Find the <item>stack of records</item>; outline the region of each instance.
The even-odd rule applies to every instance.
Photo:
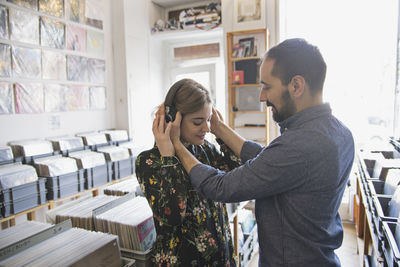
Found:
[[[75,205],[70,206],[64,209],[60,208],[56,213],[56,223],[59,223],[69,219],[71,219],[73,227],[77,227],[89,230],[94,230],[93,219],[93,210],[106,204],[118,198],[119,197],[113,196],[109,196],[101,195],[96,197],[87,199],[87,200],[80,202]]]
[[[30,140],[14,141],[9,143],[12,149],[15,158],[21,159],[23,163],[29,164],[33,164],[33,159],[40,157],[50,156],[53,155],[53,147],[51,142],[46,140],[34,139],[36,140]]]
[[[59,137],[49,138],[53,145],[54,150],[56,151],[60,151],[62,155],[67,156],[68,156],[70,152],[74,151],[83,150],[84,146],[82,138],[78,137],[70,136],[66,136],[64,137]]]
[[[118,146],[124,148],[128,149],[129,153],[131,157],[132,173],[135,173],[135,161],[140,152],[141,152],[147,149],[146,148],[142,146],[136,146],[138,145],[131,141],[127,142],[126,142],[118,144]]]
[[[0,261],[0,266],[94,266],[105,266],[120,267],[122,263],[117,236],[101,233],[93,232],[81,229],[75,228],[66,229],[58,232],[57,226],[37,234],[26,240],[20,240],[19,244],[17,239],[25,237],[19,234],[19,232],[15,234],[16,242],[14,248],[17,253],[8,253],[2,249]],[[29,244],[34,242],[34,246]]]
[[[102,185],[111,181],[112,175],[111,163],[106,164],[105,158],[103,153],[95,152],[87,150],[83,150],[81,151],[69,153],[69,157],[74,158],[76,161],[79,169],[84,169],[85,185],[85,189],[88,189]]]
[[[156,238],[156,233],[154,224],[152,211],[149,206],[147,200],[143,197],[136,197],[106,211],[94,217],[96,229],[98,231],[114,234],[119,236],[121,248],[144,252],[151,248]]]
[[[125,195],[129,193],[133,193],[136,195],[142,195],[141,192],[139,184],[136,178],[131,178],[108,186],[104,188],[104,194],[106,195],[121,196]]]
[[[103,146],[105,147],[98,148],[97,151],[102,153],[106,156],[105,157],[108,162],[112,162],[113,175],[113,179],[115,180],[123,178],[130,176],[133,172],[132,162],[133,162],[128,149],[122,147],[112,146]]]
[[[45,179],[38,179],[36,171],[32,166],[19,163],[0,165],[0,194],[1,216],[6,217],[37,206],[45,203],[46,201]]]
[[[126,130],[103,130],[105,131],[100,131],[100,133],[104,133],[105,134],[107,139],[110,144],[118,144],[129,141],[130,140],[128,136],[128,134]]]
[[[37,159],[34,160],[34,163],[38,172],[39,177],[40,176],[49,177],[59,176],[78,171],[76,160],[66,157],[62,157],[61,155],[57,155],[57,156],[46,157]]]
[[[49,200],[53,200],[61,198],[75,194],[84,190],[84,177],[83,170],[78,170],[77,164],[75,159],[59,156],[47,157],[33,160],[37,170],[39,176],[46,178],[47,197]]]
[[[97,148],[108,144],[106,137],[104,133],[92,132],[88,132],[90,133],[84,133],[78,134],[75,136],[81,137],[85,146],[90,146],[88,147],[92,150],[96,150]]]

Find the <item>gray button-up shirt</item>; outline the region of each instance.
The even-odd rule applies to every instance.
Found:
[[[249,140],[244,143],[240,156],[244,164],[230,172],[223,172],[203,164],[196,165],[190,172],[190,178],[194,186],[204,195],[216,201],[233,202],[256,199],[255,209],[260,251],[259,266],[314,266],[319,267],[340,266],[340,261],[333,251],[342,245],[343,229],[338,211],[354,158],[354,142],[351,132],[333,115],[328,103],[306,109],[295,114],[280,124],[281,136],[272,141],[269,146],[263,147]]]

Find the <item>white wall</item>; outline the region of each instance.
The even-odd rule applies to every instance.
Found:
[[[35,138],[42,138],[70,134],[74,134],[79,132],[106,129],[115,127],[115,113],[113,77],[113,65],[111,41],[112,37],[111,26],[111,14],[110,10],[111,4],[111,0],[104,0],[104,44],[107,76],[106,78],[107,110],[95,110],[52,113],[30,114],[22,114],[0,115],[0,126],[1,130],[0,137],[0,145],[3,145],[10,141]],[[51,123],[52,120],[59,121],[59,128],[53,129]]]

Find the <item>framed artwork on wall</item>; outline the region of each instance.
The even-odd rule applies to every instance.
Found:
[[[266,25],[265,20],[265,0],[234,0],[234,4],[233,25],[234,30],[243,30],[250,29],[265,28]]]

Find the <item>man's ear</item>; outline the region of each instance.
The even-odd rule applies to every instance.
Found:
[[[293,97],[301,97],[304,93],[306,85],[305,78],[300,75],[297,75],[293,76],[290,82],[290,90]]]

